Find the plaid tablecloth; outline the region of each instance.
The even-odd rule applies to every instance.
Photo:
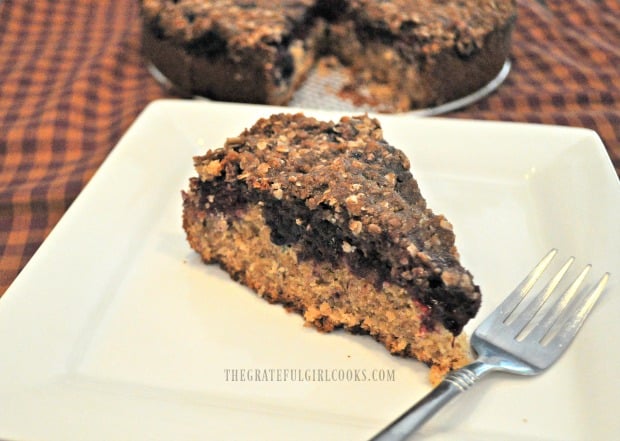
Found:
[[[129,0],[0,0],[0,296],[5,291],[135,118],[151,100],[169,96],[147,72],[140,55],[140,21],[137,2]],[[519,0],[520,13],[513,44],[513,69],[508,79],[496,93],[486,99],[446,117],[519,121],[587,127],[597,131],[605,143],[616,170],[620,173],[620,2],[616,0]]]

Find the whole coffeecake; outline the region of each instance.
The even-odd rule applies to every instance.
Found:
[[[334,56],[351,68],[359,84],[373,83],[386,86],[391,107],[394,111],[438,105],[464,96],[482,87],[498,74],[509,54],[511,35],[516,16],[515,0],[227,0],[141,0],[143,21],[143,46],[146,57],[183,92],[228,101],[277,104],[286,104],[318,59],[325,55]]]
[[[480,292],[470,273],[460,265],[451,224],[441,215],[434,214],[427,206],[409,169],[409,163],[404,153],[385,142],[379,122],[367,116],[344,117],[338,123],[321,121],[299,114],[278,114],[259,121],[240,135],[227,140],[225,145],[194,159],[198,176],[191,179],[188,191],[183,193],[183,224],[189,242],[207,263],[218,263],[236,280],[248,286],[270,302],[276,302],[302,314],[306,322],[324,331],[343,328],[355,333],[366,333],[383,343],[393,353],[417,358],[432,367],[431,373],[434,379],[469,360],[468,346],[462,328],[480,307]]]

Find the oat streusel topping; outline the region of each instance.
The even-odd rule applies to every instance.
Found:
[[[389,145],[384,139],[378,121],[367,116],[345,117],[339,123],[323,122],[298,114],[289,116],[275,115],[268,119],[261,119],[240,137],[228,139],[224,148],[211,152],[205,157],[198,159],[197,168],[203,180],[215,179],[231,163],[237,163],[240,169],[235,178],[245,181],[250,188],[271,192],[276,199],[303,199],[309,209],[314,209],[323,204],[333,209],[336,217],[345,210],[354,219],[352,232],[357,233],[360,228],[372,232],[393,232],[397,229],[409,230],[413,228],[419,215],[413,214],[409,210],[424,211],[427,207],[409,173],[409,161],[401,151]]]
[[[314,4],[314,0],[179,0],[143,0],[143,12],[148,21],[157,19],[159,26],[167,36],[186,42],[190,42],[216,34],[219,38],[227,40],[230,45],[251,46],[258,42],[271,43],[279,43],[285,34],[291,31],[295,23],[302,21],[309,8]]]
[[[514,16],[516,8],[516,0],[462,0],[458,1],[418,0],[414,1],[408,0],[350,0],[352,10],[360,22],[389,34],[411,45],[426,54],[435,53],[446,47],[453,47],[457,42],[457,50],[464,55],[484,45],[484,37],[492,30],[504,24]]]

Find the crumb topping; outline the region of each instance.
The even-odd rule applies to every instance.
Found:
[[[305,15],[315,0],[150,0],[142,0],[142,10],[147,21],[156,21],[166,36],[185,42],[193,42],[206,38],[218,38],[226,41],[232,46],[253,46],[259,43],[278,44],[291,31],[295,23],[303,22]]]
[[[409,171],[409,161],[401,151],[391,146],[383,139],[382,130],[377,120],[366,115],[342,118],[338,123],[320,121],[300,115],[280,115],[262,119],[239,137],[229,138],[223,148],[196,159],[196,167],[203,181],[215,180],[226,168],[226,179],[244,180],[248,187],[270,193],[278,200],[303,200],[310,210],[326,205],[334,212],[334,218],[339,220],[346,211],[351,231],[358,236],[363,230],[372,234],[386,233],[398,240],[398,231],[408,231],[420,226],[427,205]],[[450,230],[442,216],[435,221],[438,232]],[[429,245],[441,238],[429,239]]]
[[[352,9],[358,17],[360,22],[383,33],[385,38],[397,38],[425,54],[438,53],[442,48],[455,46],[459,53],[467,55],[475,49],[483,46],[485,36],[492,30],[506,23],[516,14],[516,0],[463,0],[457,1],[435,0],[393,0],[389,1],[375,0],[350,0]]]

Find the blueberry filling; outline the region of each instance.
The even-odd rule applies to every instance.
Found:
[[[435,321],[440,322],[455,335],[459,334],[463,327],[479,308],[479,298],[467,299],[460,290],[445,285],[441,278],[432,274],[412,281],[401,276],[404,271],[412,271],[412,263],[403,265],[399,262],[402,252],[390,242],[384,233],[378,237],[362,233],[357,237],[330,221],[331,208],[319,205],[316,210],[310,210],[303,201],[283,201],[271,196],[261,195],[255,190],[251,190],[239,181],[228,181],[219,178],[204,184],[196,181],[201,195],[201,204],[208,204],[209,210],[225,213],[233,218],[250,204],[256,204],[261,199],[263,206],[263,216],[271,231],[271,241],[277,245],[297,245],[299,261],[312,260],[320,262],[327,262],[335,266],[345,264],[356,276],[369,278],[379,290],[384,281],[393,283],[406,289],[418,301],[429,308],[428,327]]]

